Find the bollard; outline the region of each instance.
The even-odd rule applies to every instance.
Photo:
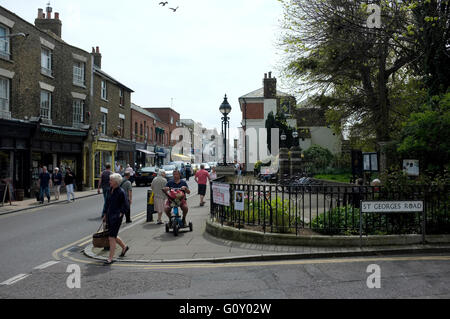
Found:
[[[148,190],[147,197],[147,222],[153,222],[154,204],[150,204],[150,199],[152,192],[152,190]]]

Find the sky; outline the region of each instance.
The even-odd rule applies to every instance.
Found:
[[[132,94],[132,102],[143,107],[172,107],[185,119],[193,119],[208,128],[221,128],[219,107],[226,93],[232,107],[230,128],[238,128],[242,117],[238,102],[239,97],[262,87],[263,74],[272,71],[275,77],[280,53],[276,45],[279,34],[282,11],[278,0],[166,0],[170,3],[164,7],[158,4],[162,0],[131,0],[127,1],[111,0],[51,0],[52,12],[59,12],[62,23],[62,39],[70,44],[90,52],[93,47],[99,46],[102,54],[102,69],[136,92]],[[46,8],[48,0],[1,0],[1,5],[27,21],[34,24],[38,8]],[[168,8],[178,8],[175,13]]]

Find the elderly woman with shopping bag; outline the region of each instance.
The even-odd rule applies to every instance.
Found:
[[[117,243],[123,249],[120,257],[124,257],[126,253],[129,249],[118,236],[119,230],[124,216],[128,209],[129,204],[125,192],[120,186],[123,177],[116,173],[110,175],[110,189],[107,195],[106,201],[103,213],[103,220],[108,224],[108,232],[110,247],[110,252],[109,257],[105,264],[109,265],[113,263],[113,258],[115,253],[116,245]]]
[[[168,199],[163,191],[167,184],[167,181],[165,177],[166,175],[164,170],[160,170],[158,171],[158,175],[152,182],[151,187],[154,198],[154,210],[158,213],[158,217],[157,224],[159,225],[163,224],[162,219],[161,220],[165,207],[165,201]]]

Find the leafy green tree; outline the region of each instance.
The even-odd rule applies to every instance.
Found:
[[[284,133],[286,137],[285,145],[288,147],[293,145],[294,140],[292,134],[295,129],[289,126],[286,119],[285,115],[281,112],[274,115],[273,112],[270,112],[265,123],[265,126],[267,130],[267,143],[269,152],[272,152],[271,147],[271,128],[278,128],[280,136]],[[280,147],[282,146],[280,143]]]
[[[431,102],[424,104],[419,111],[411,114],[408,120],[404,123],[402,133],[401,141],[398,147],[398,152],[403,155],[420,160],[421,167],[429,170],[433,172],[442,171],[450,162],[450,92],[441,97],[437,96],[433,97]]]

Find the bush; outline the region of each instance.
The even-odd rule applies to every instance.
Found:
[[[325,169],[329,167],[334,157],[332,153],[329,150],[318,145],[314,145],[307,149],[304,153],[304,159],[307,165],[311,172],[318,172]]]

